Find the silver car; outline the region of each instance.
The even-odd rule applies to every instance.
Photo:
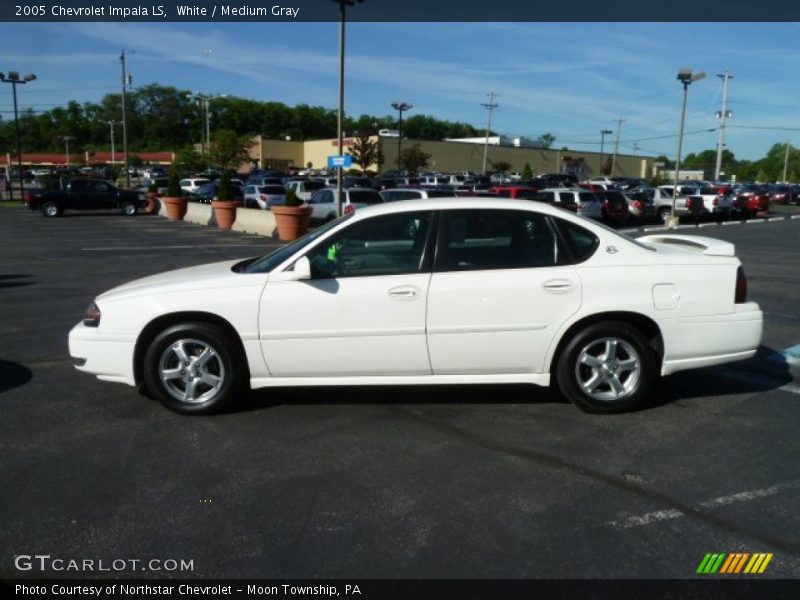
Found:
[[[311,220],[318,223],[331,221],[336,218],[338,189],[334,188],[325,188],[314,193],[308,203],[312,208]],[[342,209],[343,215],[365,206],[383,203],[383,199],[377,191],[364,188],[343,188]]]
[[[579,215],[600,221],[602,218],[602,204],[598,197],[593,193],[579,188],[548,188],[540,191],[537,195],[537,200],[542,200],[556,206],[575,212]]]

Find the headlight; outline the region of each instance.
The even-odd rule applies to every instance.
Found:
[[[101,316],[101,312],[99,308],[94,301],[86,309],[83,316],[83,325],[91,327],[97,327],[99,324]]]

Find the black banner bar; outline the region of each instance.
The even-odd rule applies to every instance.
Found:
[[[369,22],[550,22],[561,21],[584,22],[738,22],[761,21],[787,22],[800,20],[800,3],[786,0],[762,0],[756,3],[749,0],[673,0],[669,2],[644,2],[640,0],[573,0],[569,2],[539,2],[528,0],[494,0],[490,2],[464,2],[460,0],[275,0],[191,0],[184,2],[173,0],[154,0],[149,3],[141,0],[66,0],[28,1],[0,2],[0,21],[15,22],[96,21],[171,22],[314,22],[335,21],[339,19],[339,1],[345,2],[347,20]]]

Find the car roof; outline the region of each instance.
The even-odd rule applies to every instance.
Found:
[[[585,219],[577,217],[571,213],[545,203],[497,197],[467,196],[454,197],[405,200],[379,204],[360,209],[355,213],[356,217],[361,218],[386,214],[394,214],[406,212],[431,210],[482,209],[511,210],[526,210],[554,216],[563,217],[576,222],[585,223]]]

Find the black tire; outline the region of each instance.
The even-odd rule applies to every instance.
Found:
[[[586,413],[610,414],[628,411],[643,403],[648,397],[658,376],[658,362],[656,354],[639,330],[626,322],[612,321],[590,325],[573,336],[561,352],[556,365],[556,380],[559,389],[564,396]],[[596,364],[587,364],[588,360],[596,361]],[[629,370],[624,368],[629,365],[633,367]],[[610,356],[609,347],[614,348]],[[610,341],[616,342],[609,346]]]
[[[138,212],[138,208],[135,202],[130,201],[126,201],[120,204],[120,209],[121,213],[127,216],[132,216]]]
[[[226,330],[214,324],[199,322],[189,322],[172,326],[160,333],[150,344],[144,356],[144,381],[147,391],[169,409],[180,414],[195,415],[218,413],[230,408],[243,392],[248,376],[244,357]],[[210,348],[213,352],[204,363],[202,348]],[[179,357],[181,353],[175,349],[180,345],[183,349],[183,355],[189,362],[182,361]],[[179,398],[180,393],[189,394],[193,397]],[[162,377],[168,372],[174,377]],[[212,386],[214,377],[220,380]]]
[[[52,201],[47,201],[42,204],[40,208],[42,215],[49,218],[52,217],[58,217],[63,214],[63,210],[61,206],[56,202]]]
[[[657,217],[659,222],[666,224],[668,216],[671,214],[671,207],[660,207],[657,211]]]

